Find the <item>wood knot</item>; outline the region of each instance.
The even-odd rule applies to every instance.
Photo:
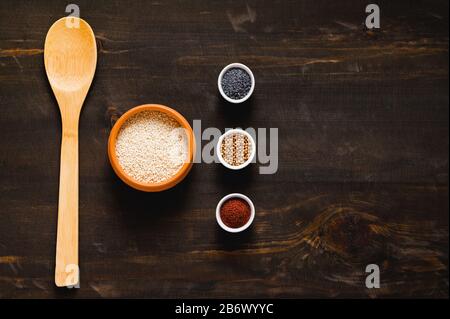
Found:
[[[359,214],[351,213],[347,213],[345,214],[340,214],[325,224],[323,229],[324,233],[324,237],[329,244],[334,246],[338,250],[348,252],[352,254],[356,253],[371,243],[372,235],[370,228],[371,221]]]
[[[103,50],[103,43],[102,39],[98,36],[95,37],[96,40],[97,52],[102,52]]]
[[[116,122],[120,117],[122,114],[117,108],[113,106],[109,106],[106,111],[105,116],[105,120],[107,121],[107,125],[111,128],[113,127]]]
[[[308,228],[309,232],[308,237],[316,243],[315,248],[320,248],[328,252],[334,253],[346,258],[367,259],[367,257],[375,257],[384,252],[385,237],[389,235],[387,227],[381,223],[377,217],[365,212],[361,212],[349,207],[331,207],[317,217]]]

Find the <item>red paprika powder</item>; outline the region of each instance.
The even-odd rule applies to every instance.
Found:
[[[245,200],[238,198],[232,198],[225,201],[222,205],[220,209],[220,217],[223,223],[227,226],[231,228],[239,228],[245,225],[249,221],[251,214],[251,209],[249,205]]]

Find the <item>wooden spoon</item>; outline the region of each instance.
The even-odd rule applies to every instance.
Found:
[[[87,93],[92,82],[96,67],[97,57],[97,51],[94,33],[88,23],[81,19],[72,17],[68,18],[64,17],[55,22],[48,31],[45,42],[44,53],[44,59],[47,76],[59,106],[62,123],[62,132],[59,194],[58,223],[56,253],[55,282],[58,287],[69,286],[75,286],[79,284],[78,250],[78,128],[80,112]]]

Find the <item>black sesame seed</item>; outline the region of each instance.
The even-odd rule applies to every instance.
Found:
[[[252,85],[252,81],[250,75],[244,70],[240,68],[231,68],[225,72],[222,78],[221,84],[223,91],[225,95],[232,99],[238,100],[244,98],[248,94],[250,90]]]

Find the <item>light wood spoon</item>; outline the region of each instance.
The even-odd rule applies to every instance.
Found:
[[[60,109],[62,124],[62,135],[61,150],[57,237],[56,252],[55,282],[58,287],[69,286],[77,286],[79,282],[78,249],[78,128],[80,112],[87,93],[92,82],[96,67],[97,57],[97,51],[94,33],[88,23],[79,18],[65,17],[55,22],[48,31],[45,41],[44,58],[46,73]]]

